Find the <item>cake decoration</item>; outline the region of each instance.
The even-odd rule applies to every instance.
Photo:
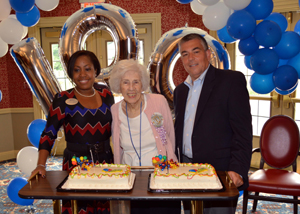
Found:
[[[173,161],[173,159],[169,160],[167,160],[167,157],[160,154],[161,155],[156,156],[152,158],[152,162],[155,167],[159,167],[162,171],[165,169],[173,168],[177,168],[178,167],[178,163]]]

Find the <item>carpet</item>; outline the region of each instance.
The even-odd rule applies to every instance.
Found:
[[[13,178],[17,177],[21,177],[28,178],[28,176],[20,171],[15,160],[0,162],[0,214],[30,213],[30,209],[34,209],[36,213],[46,213],[48,214],[53,213],[52,206],[52,200],[35,200],[32,206],[21,206],[11,201],[7,195],[6,189],[8,184]],[[272,202],[263,201],[259,201],[255,214],[288,214],[293,213],[293,205],[291,204]],[[52,157],[48,159],[47,166],[47,170],[61,170],[62,157]],[[243,196],[239,196],[236,214],[241,214],[242,210]],[[253,212],[251,212],[253,200],[248,200],[247,214],[249,214]],[[278,196],[281,197],[288,197],[286,196]]]

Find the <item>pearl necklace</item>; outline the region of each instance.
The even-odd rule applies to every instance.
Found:
[[[91,95],[84,95],[79,92],[76,88],[77,87],[74,87],[75,91],[80,95],[84,97],[93,97],[96,93],[94,87],[92,87],[93,89],[93,94]]]

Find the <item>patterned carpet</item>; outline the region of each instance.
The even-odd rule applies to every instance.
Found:
[[[1,163],[0,164],[0,214],[30,213],[30,209],[35,209],[35,213],[46,213],[48,214],[53,213],[51,200],[35,200],[32,206],[21,206],[12,202],[8,197],[6,192],[7,186],[11,179],[17,177],[21,177],[28,178],[25,174],[20,171],[15,161],[6,161]],[[293,213],[293,208],[292,204],[279,203],[271,202],[267,202],[259,201],[258,204],[257,210],[254,214],[286,214]],[[48,158],[47,170],[61,170],[61,165],[62,159],[63,158],[59,157]],[[243,196],[239,197],[236,214],[242,214],[242,208]],[[251,214],[251,210],[253,201],[249,199],[248,205],[248,209],[247,213]],[[286,197],[285,195],[281,197]]]

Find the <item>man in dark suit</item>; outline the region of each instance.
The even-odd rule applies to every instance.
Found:
[[[245,190],[248,186],[248,171],[250,167],[252,144],[252,129],[249,96],[246,86],[246,81],[244,75],[240,72],[228,70],[221,70],[214,67],[210,64],[210,60],[211,54],[206,41],[201,35],[195,34],[189,34],[181,39],[178,45],[184,67],[189,74],[185,82],[178,85],[174,91],[175,128],[176,142],[176,147],[179,151],[179,158],[181,162],[208,163],[215,167],[216,170],[227,171],[233,182],[237,186],[239,190]],[[224,203],[218,202],[214,202],[204,203],[204,213],[235,213],[236,201],[231,203],[224,201]]]

